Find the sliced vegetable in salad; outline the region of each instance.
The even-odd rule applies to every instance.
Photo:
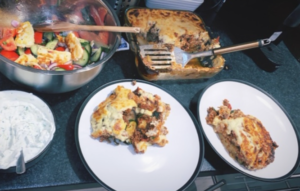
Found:
[[[2,29],[2,36],[0,36],[0,45],[1,47],[0,54],[5,57],[19,64],[41,70],[49,70],[62,71],[79,69],[98,61],[109,51],[109,47],[105,46],[101,47],[96,45],[93,40],[86,40],[81,37],[79,32],[74,31],[57,33],[51,32],[38,32],[33,30],[31,23],[27,21],[16,25],[14,20],[14,25],[15,27]]]

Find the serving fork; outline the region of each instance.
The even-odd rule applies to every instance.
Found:
[[[140,50],[139,52],[142,58],[148,57],[150,59],[152,67],[155,69],[166,69],[170,67],[173,61],[180,65],[181,64],[183,68],[190,60],[194,58],[215,56],[233,52],[235,52],[255,48],[262,47],[268,45],[273,41],[275,41],[282,32],[274,32],[270,38],[266,39],[261,39],[254,41],[236,45],[223,47],[209,50],[195,53],[189,53],[177,47],[170,47],[170,45],[161,44],[143,45],[139,46]]]

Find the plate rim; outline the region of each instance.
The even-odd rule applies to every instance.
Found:
[[[295,133],[298,145],[298,149],[299,151],[300,149],[300,137],[299,132],[294,122],[288,113],[280,103],[270,94],[258,86],[246,81],[235,79],[221,79],[223,80],[218,80],[207,85],[201,92],[198,98],[197,105],[197,118],[203,135],[207,141],[210,146],[217,155],[232,168],[238,172],[247,176],[254,179],[267,182],[271,182],[280,181],[284,180],[288,178],[298,169],[300,162],[300,152],[298,151],[298,155],[295,164],[291,170],[286,174],[280,177],[276,178],[264,178],[251,175],[246,172],[239,169],[234,166],[221,155],[213,145],[209,139],[208,138],[201,123],[199,109],[201,100],[204,93],[211,87],[216,84],[223,82],[235,82],[252,87],[264,94],[277,104],[276,105],[284,112],[284,113],[292,125],[294,132]]]
[[[74,132],[75,130],[75,142],[77,150],[81,160],[85,167],[92,177],[106,189],[111,190],[115,190],[101,180],[100,178],[95,175],[85,160],[81,151],[78,138],[79,122],[81,116],[84,109],[87,104],[91,99],[93,96],[106,87],[112,85],[124,82],[131,82],[136,81],[136,83],[142,83],[146,84],[151,85],[164,91],[175,99],[187,112],[191,118],[193,122],[198,135],[199,144],[199,148],[200,150],[197,165],[193,173],[186,183],[176,190],[183,190],[185,189],[192,184],[197,177],[200,172],[204,157],[204,148],[205,150],[204,142],[204,138],[198,122],[196,118],[189,109],[182,104],[170,91],[156,84],[144,80],[136,79],[119,79],[121,80],[117,80],[106,83],[99,87],[94,90],[90,95],[85,98],[79,110],[76,118],[75,127]]]
[[[53,143],[53,141],[57,132],[57,119],[55,115],[54,114],[53,110],[47,102],[42,98],[34,93],[26,91],[20,90],[1,90],[0,92],[19,92],[23,93],[30,94],[41,101],[47,106],[50,111],[53,118],[54,126],[54,132],[52,138],[47,145],[38,155],[34,157],[30,160],[25,163],[26,167],[26,169],[30,168],[40,161],[46,154],[48,150],[49,150]],[[12,166],[6,169],[0,169],[0,173],[15,173],[16,171],[16,166]]]

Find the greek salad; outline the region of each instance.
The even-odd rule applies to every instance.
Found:
[[[52,32],[42,32],[34,31],[32,24],[28,21],[20,23],[16,21],[12,21],[12,27],[8,28],[2,28],[0,31],[0,54],[8,59],[13,61],[19,64],[41,70],[51,70],[60,71],[73,70],[81,68],[99,61],[111,49],[108,45],[109,33],[104,31],[98,33],[86,31],[76,31],[60,32],[56,33]],[[93,25],[104,25],[105,14],[108,12],[102,7],[98,8],[90,6],[88,7],[82,7],[76,13],[77,16],[81,17],[83,21]]]

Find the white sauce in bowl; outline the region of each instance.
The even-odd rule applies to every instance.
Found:
[[[6,169],[10,167],[15,166],[20,153],[20,150],[23,149],[24,157],[26,162],[33,159],[42,152],[52,139],[55,129],[54,123],[48,119],[40,109],[35,106],[31,101],[38,101],[31,98],[29,102],[21,100],[15,99],[10,100],[6,98],[7,99],[1,100],[0,98],[0,169]]]

